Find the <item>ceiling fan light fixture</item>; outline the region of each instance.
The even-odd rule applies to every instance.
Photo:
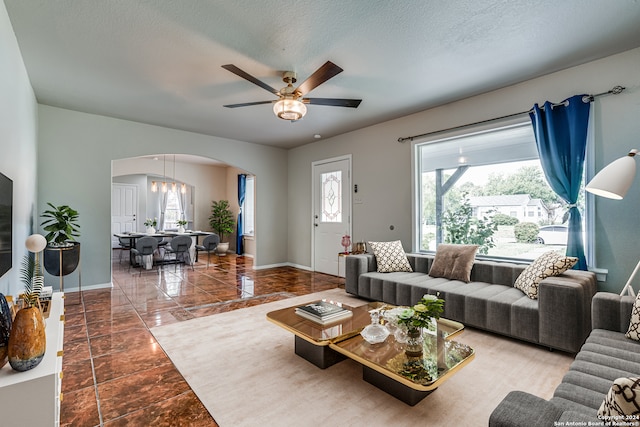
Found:
[[[273,109],[275,115],[280,118],[284,120],[295,121],[301,119],[307,113],[307,109],[303,102],[296,99],[284,98],[276,102]]]

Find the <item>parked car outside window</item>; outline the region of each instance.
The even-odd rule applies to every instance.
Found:
[[[540,227],[538,236],[535,243],[550,245],[566,245],[568,237],[568,227],[565,225],[550,225],[546,226]]]

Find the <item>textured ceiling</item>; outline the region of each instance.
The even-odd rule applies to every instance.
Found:
[[[436,1],[432,0],[189,0],[4,0],[38,101],[44,104],[233,139],[288,148],[315,141],[314,133],[326,138],[543,75],[640,46],[640,4],[638,0],[541,0],[537,1],[483,0]],[[232,63],[273,87],[282,88],[281,71],[290,70],[298,72],[299,83],[329,59],[346,70],[311,92],[311,97],[364,99],[358,109],[310,105],[304,119],[294,123],[275,118],[270,104],[231,109],[221,107],[226,104],[272,100],[275,96],[220,67]]]

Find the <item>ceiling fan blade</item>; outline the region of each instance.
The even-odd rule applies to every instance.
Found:
[[[279,91],[270,86],[247,73],[236,66],[232,64],[228,64],[226,65],[222,65],[222,69],[223,68],[237,75],[242,78],[243,78],[268,91],[276,95],[279,95]]]
[[[223,107],[230,108],[234,108],[250,106],[257,105],[266,104],[270,104],[276,102],[276,100],[272,101],[261,101],[245,103],[223,105]]]
[[[296,91],[303,95],[311,91],[321,84],[325,82],[344,70],[330,61],[328,61],[323,65],[310,76],[300,85],[298,87]]]
[[[354,108],[357,108],[362,101],[361,99],[347,99],[325,98],[304,98],[303,101],[305,103],[316,105],[334,106]]]

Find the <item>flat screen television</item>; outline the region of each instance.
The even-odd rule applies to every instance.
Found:
[[[13,193],[13,181],[0,172],[0,277],[2,277],[6,272],[12,268],[12,215]]]

